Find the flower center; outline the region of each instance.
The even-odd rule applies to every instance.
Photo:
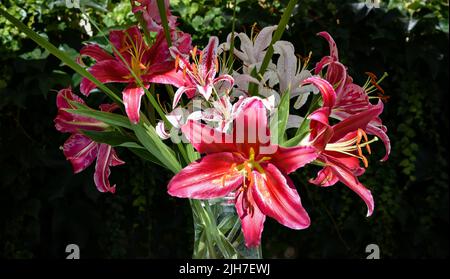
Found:
[[[362,160],[366,169],[368,166],[368,162],[367,158],[363,154],[362,148],[366,148],[368,154],[371,154],[370,144],[378,140],[378,138],[376,137],[369,141],[366,133],[362,129],[358,129],[356,136],[346,141],[338,142],[334,143],[330,143],[326,145],[325,150],[337,152],[351,156]],[[364,140],[364,142],[361,141]]]
[[[135,34],[134,39],[128,34],[125,35],[127,36],[123,38],[124,42],[123,41],[123,46],[119,51],[119,53],[128,53],[131,58],[129,62],[129,65],[134,74],[138,77],[141,77],[142,73],[143,75],[149,66],[142,64],[144,54],[146,49],[146,47],[143,40],[139,40]],[[139,42],[138,46],[135,42]]]
[[[206,85],[209,78],[211,78],[211,73],[213,70],[213,68],[209,69],[204,68],[207,66],[200,64],[203,59],[203,52],[198,53],[197,45],[190,51],[193,63],[189,65],[180,64],[180,58],[177,56],[175,60],[175,69],[182,69],[184,79],[188,75],[194,82],[202,86]],[[214,61],[215,65],[216,73],[218,70],[218,61],[217,56]]]

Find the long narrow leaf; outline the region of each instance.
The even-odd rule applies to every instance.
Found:
[[[41,36],[14,17],[10,15],[7,11],[0,9],[0,14],[8,20],[35,42],[55,56],[79,74],[93,82],[99,88],[107,94],[115,103],[121,104],[122,100],[110,89],[98,80],[90,73],[74,61],[67,55],[45,39],[45,38]]]

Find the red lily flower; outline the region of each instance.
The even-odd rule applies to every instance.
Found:
[[[291,180],[287,175],[317,158],[318,154],[315,148],[300,146],[287,148],[270,144],[270,132],[267,125],[267,114],[261,99],[254,97],[248,99],[233,122],[233,134],[225,134],[198,122],[191,120],[181,128],[184,134],[198,151],[207,154],[203,158],[187,166],[179,173],[173,177],[168,186],[168,193],[173,196],[197,199],[206,199],[222,197],[234,192],[235,198],[235,205],[242,224],[242,229],[247,247],[259,245],[266,215],[273,218],[283,225],[295,229],[303,229],[309,226],[310,222],[309,216],[301,204],[301,200]]]
[[[127,83],[128,85],[122,92],[126,112],[131,122],[135,124],[139,122],[139,114],[141,99],[144,94],[144,89],[138,86],[133,75],[130,70],[143,81],[145,87],[150,83],[158,83],[179,85],[180,77],[177,77],[174,67],[174,62],[169,52],[167,43],[163,33],[159,32],[152,47],[148,47],[143,39],[138,27],[134,26],[126,30],[111,31],[109,37],[111,43],[117,51],[114,51],[114,55],[111,55],[97,45],[93,44],[85,46],[80,52],[80,55],[92,57],[97,62],[88,71],[100,81],[106,83],[116,82],[121,83]],[[191,37],[184,33],[178,37],[176,43],[182,46],[180,51],[189,52],[191,44]],[[97,86],[93,83],[84,77],[79,88],[83,94],[87,95]],[[171,36],[179,36],[175,30]]]
[[[107,125],[94,119],[87,117],[83,117],[67,112],[66,109],[74,109],[75,107],[70,104],[69,100],[84,104],[83,100],[73,94],[70,88],[64,89],[58,92],[57,99],[58,114],[54,121],[56,129],[61,132],[68,132],[73,134],[65,142],[62,149],[65,156],[71,163],[73,168],[74,173],[79,173],[88,167],[97,158],[94,176],[94,181],[97,188],[100,192],[115,192],[115,185],[111,186],[108,179],[110,172],[109,166],[115,166],[124,164],[125,162],[119,159],[115,151],[109,144],[97,143],[80,133],[80,130],[89,130],[100,131],[105,129]],[[116,104],[104,104],[100,106],[102,111],[112,111],[118,108]]]
[[[176,60],[176,65],[175,67],[183,73],[183,83],[178,89],[175,94],[173,102],[173,108],[175,108],[183,94],[186,93],[189,98],[193,97],[197,91],[207,100],[209,99],[214,89],[215,84],[221,81],[227,81],[230,85],[231,88],[234,84],[234,80],[230,75],[224,74],[216,78],[216,76],[218,69],[217,50],[218,44],[218,38],[213,36],[209,40],[207,47],[199,53],[199,57],[197,59],[197,49],[195,48],[191,53],[194,63],[190,63],[188,58],[178,49],[174,47],[170,49]]]
[[[362,87],[353,83],[352,77],[347,74],[347,69],[343,64],[339,62],[338,50],[335,42],[329,33],[325,32],[317,33],[326,39],[329,44],[330,51],[330,55],[325,57],[316,65],[315,72],[317,74],[327,67],[326,78],[331,84],[336,86],[336,103],[332,110],[331,117],[339,120],[343,120],[358,113],[372,108],[374,105],[370,103],[369,99],[368,92]],[[389,137],[386,135],[387,129],[382,123],[381,119],[378,117],[374,117],[369,123],[365,129],[368,134],[375,135],[383,141],[386,151],[386,153],[382,160],[383,161],[387,160],[391,149]],[[376,82],[375,85],[379,90],[380,88]]]
[[[359,160],[363,161],[365,168],[369,165],[362,151],[363,146],[370,153],[370,148],[369,144],[376,140],[368,141],[366,133],[364,131],[371,120],[379,115],[383,109],[383,103],[379,102],[378,104],[364,111],[349,117],[335,125],[330,126],[328,120],[330,113],[328,108],[321,108],[312,113],[309,117],[310,121],[311,134],[309,140],[311,144],[321,151],[316,161],[321,162],[324,166],[315,179],[310,180],[311,183],[322,186],[330,186],[339,181],[343,183],[360,196],[364,201],[368,208],[367,217],[372,214],[374,207],[374,202],[370,191],[359,182],[357,177],[363,174],[365,169],[360,166]]]

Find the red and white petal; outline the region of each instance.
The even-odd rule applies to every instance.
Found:
[[[329,44],[330,52],[330,56],[334,58],[337,62],[339,59],[337,46],[334,40],[328,32],[324,31],[323,31],[316,34],[326,39]]]
[[[213,84],[215,84],[219,82],[226,82],[228,83],[228,87],[226,88],[232,88],[234,84],[234,80],[232,76],[225,74],[218,77],[213,80]]]
[[[111,166],[117,166],[125,164],[125,161],[121,160],[118,156],[117,153],[113,147],[111,150],[110,164],[109,162],[110,167]]]
[[[144,89],[140,87],[136,87],[136,85],[131,85],[127,87],[126,87],[122,93],[123,95],[123,100],[125,108],[127,115],[130,120],[131,123],[136,124],[139,122],[140,116],[140,111],[141,99],[144,94],[145,94]]]
[[[158,74],[155,74],[145,75],[141,78],[146,82],[153,83],[168,84],[172,85],[176,87],[180,87],[184,85],[185,83],[182,72],[174,70],[173,70]]]
[[[327,107],[331,109],[334,105],[336,100],[336,93],[332,85],[326,80],[317,76],[313,76],[304,80],[301,85],[308,84],[312,84],[318,88],[322,96],[323,103],[323,107]]]
[[[94,182],[99,192],[108,192],[115,193],[115,185],[111,186],[108,178],[111,172],[110,169],[110,165],[113,165],[112,161],[114,161],[112,150],[112,146],[105,144],[100,144],[99,146],[96,165],[95,168],[94,178]]]
[[[178,104],[183,94],[189,95],[187,96],[191,98],[192,98],[196,91],[196,88],[194,87],[190,87],[180,86],[175,93],[173,101],[172,108],[175,108]]]
[[[211,74],[211,76],[215,76],[215,62],[217,53],[217,49],[219,41],[217,37],[216,36],[212,36],[209,40],[208,44],[204,50],[203,48],[202,55],[202,59],[200,62],[201,66],[202,65],[205,72],[205,77],[207,73],[211,73],[213,72],[214,74]]]
[[[281,224],[292,229],[304,229],[310,226],[310,219],[306,211],[301,204],[301,200],[291,180],[283,174],[273,165],[269,163],[263,167],[264,169],[264,173],[260,173],[256,171],[253,172],[253,183],[250,187],[256,204],[258,206],[262,213],[276,220]]]
[[[244,160],[241,156],[227,152],[208,155],[197,161],[190,164],[173,177],[169,183],[168,188],[168,193],[173,196],[185,198],[202,199],[206,199],[222,197],[242,186],[242,174],[234,168],[234,164],[241,164]]]
[[[83,135],[79,134],[72,134],[66,141],[63,146],[63,152],[67,160],[71,162],[73,169],[74,173],[78,173],[82,171],[88,167],[95,159],[97,155],[98,148],[98,144],[87,137]]]
[[[246,247],[255,247],[260,245],[263,228],[266,217],[261,211],[254,203],[253,199],[250,192],[237,192],[236,197],[235,206],[241,221],[241,226],[245,241]],[[252,206],[250,211],[250,206]]]
[[[366,129],[366,132],[369,134],[374,135],[380,138],[382,141],[384,145],[386,150],[385,155],[381,160],[382,161],[386,161],[388,158],[390,154],[391,148],[390,140],[385,130],[387,128],[384,126],[375,126],[370,123],[369,124]]]

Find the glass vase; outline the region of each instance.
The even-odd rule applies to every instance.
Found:
[[[193,213],[193,218],[195,233],[193,258],[198,259],[262,259],[261,246],[249,248],[245,245],[244,237],[241,228],[241,223],[234,204],[234,193],[223,198],[210,200],[190,200]]]

